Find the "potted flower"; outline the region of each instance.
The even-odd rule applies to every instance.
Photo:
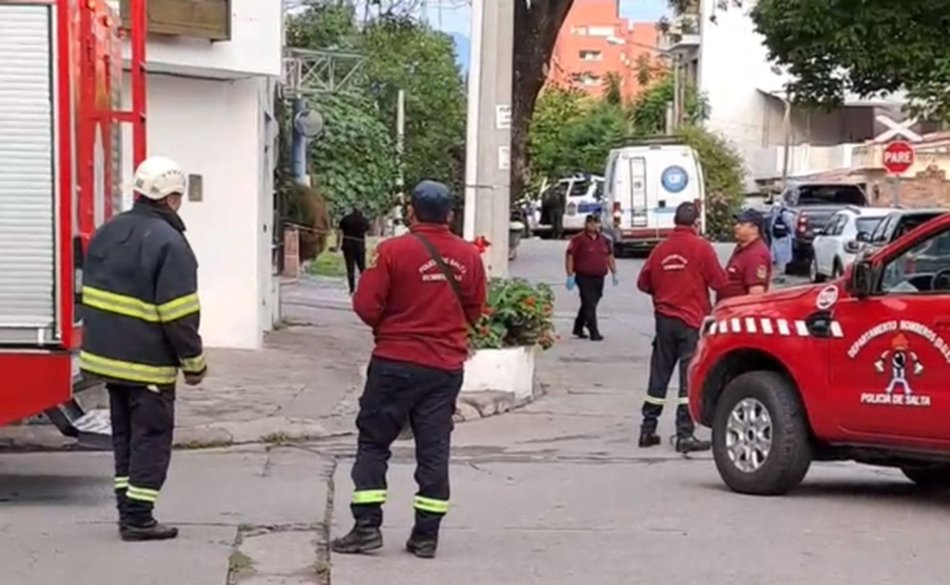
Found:
[[[497,391],[513,393],[517,403],[530,400],[534,391],[535,358],[538,348],[545,350],[552,347],[557,339],[553,322],[554,292],[545,284],[533,284],[523,278],[492,279],[489,284],[486,312],[470,331],[471,355],[465,366],[465,379],[462,392]]]

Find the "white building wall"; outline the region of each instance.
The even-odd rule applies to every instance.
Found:
[[[749,174],[746,179],[749,187],[753,185],[750,162],[755,152],[763,146],[763,132],[769,114],[766,99],[758,89],[781,89],[784,79],[772,71],[762,39],[755,31],[753,23],[748,14],[755,1],[744,2],[742,9],[731,5],[728,10],[718,9],[716,0],[701,0],[702,17],[700,26],[701,36],[699,74],[700,90],[706,94],[710,108],[710,117],[706,125],[709,129],[720,133],[735,146],[746,161]],[[712,23],[709,18],[715,13],[717,23]]]
[[[202,303],[202,334],[207,346],[256,349],[262,346],[263,332],[271,328],[275,289],[272,276],[271,247],[273,212],[273,165],[267,145],[265,114],[271,107],[268,92],[273,82],[267,78],[255,77],[239,80],[213,80],[150,73],[148,93],[148,153],[172,157],[183,166],[186,173],[201,175],[203,186],[202,201],[185,200],[180,213],[187,227],[186,235],[194,248],[199,264],[199,292]],[[131,185],[131,133],[127,132],[124,140],[126,185]]]

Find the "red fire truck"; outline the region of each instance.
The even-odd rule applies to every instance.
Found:
[[[852,266],[843,277],[828,285],[809,285],[731,299],[720,304],[704,325],[701,342],[690,368],[690,410],[695,420],[713,429],[713,456],[723,481],[735,491],[754,494],[781,494],[800,484],[813,460],[853,460],[868,464],[898,468],[915,484],[950,487],[950,216],[942,216],[924,224]]]
[[[123,26],[106,0],[0,0],[0,373],[0,426],[45,413],[62,432],[79,438],[85,413],[75,394],[95,384],[81,375],[76,358],[82,334],[79,306],[83,252],[91,234],[121,205],[121,123],[133,124],[133,157],[135,164],[145,158],[145,77],[146,15],[145,0],[130,0],[128,29]],[[127,38],[131,46],[132,111],[120,111],[123,70],[122,44]]]

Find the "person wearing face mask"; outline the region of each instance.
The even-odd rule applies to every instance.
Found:
[[[772,273],[772,259],[770,249],[763,239],[764,219],[760,213],[752,209],[747,209],[735,217],[734,233],[737,245],[726,266],[727,282],[725,287],[718,291],[717,302],[730,298],[751,294],[760,294],[769,290]]]
[[[132,209],[114,217],[97,230],[90,241],[83,267],[82,300],[83,338],[79,365],[86,375],[105,381],[109,396],[115,468],[114,486],[119,516],[119,535],[126,541],[166,540],[177,537],[179,529],[158,523],[152,514],[168,471],[172,447],[176,379],[180,370],[187,385],[199,385],[207,371],[199,329],[200,309],[197,287],[197,260],[184,234],[185,226],[178,214],[186,188],[186,176],[178,164],[168,158],[155,156],[144,161],[135,172],[133,187],[137,197]]]

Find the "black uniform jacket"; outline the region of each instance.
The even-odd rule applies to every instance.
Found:
[[[201,338],[199,334],[200,308],[197,290],[197,260],[184,235],[185,226],[175,211],[147,200],[138,200],[131,210],[118,215],[99,228],[91,240],[83,268],[82,306],[83,338],[80,366],[89,374],[124,383],[163,386],[174,386],[179,368],[190,373],[202,373],[206,368]]]

